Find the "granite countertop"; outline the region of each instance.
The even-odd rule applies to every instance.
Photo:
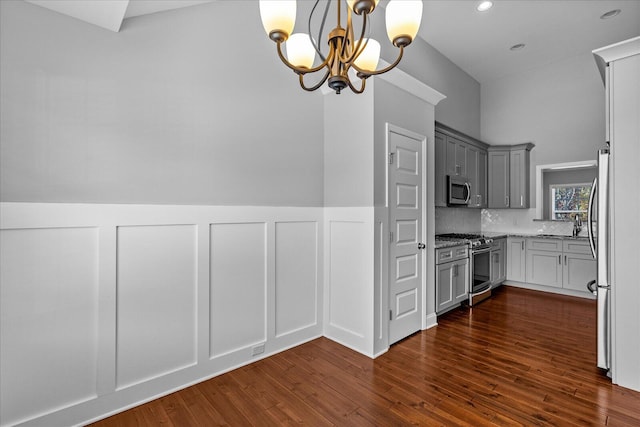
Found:
[[[582,240],[587,241],[588,237],[586,236],[577,236],[559,235],[545,234],[523,233],[495,232],[484,232],[482,233],[477,233],[489,238],[495,239],[511,237],[528,238],[556,239],[567,240]],[[439,240],[436,236],[435,243],[435,249],[458,246],[466,244],[470,241],[466,239],[455,239]]]
[[[435,243],[435,249],[458,246],[467,244],[469,241],[465,239],[461,239],[451,240],[452,239],[444,240],[440,240],[436,238]]]
[[[532,238],[551,239],[574,240],[586,240],[589,238],[586,236],[581,236],[559,235],[545,234],[523,233],[484,233],[485,236],[490,237],[495,239],[501,237],[511,237]]]

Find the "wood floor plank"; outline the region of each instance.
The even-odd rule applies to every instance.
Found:
[[[596,367],[595,336],[596,310],[595,301],[502,286],[497,289],[492,298],[472,308],[461,307],[439,317],[438,326],[418,333],[392,346],[388,352],[373,360],[325,338],[320,338],[95,423],[99,427],[188,426],[194,425],[263,426],[301,425],[324,426],[391,426],[414,425],[441,426],[640,426],[640,393],[616,386]]]

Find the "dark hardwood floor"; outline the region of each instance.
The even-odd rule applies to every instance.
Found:
[[[98,422],[94,426],[209,426],[218,425],[241,426],[277,426],[291,424],[357,426],[454,425],[556,425],[560,426],[583,425],[640,426],[640,393],[613,385],[595,366],[595,301],[506,287],[495,290],[494,297],[472,308],[459,308],[441,317],[437,327],[416,334],[392,346],[386,354],[372,360],[324,338],[318,339]]]

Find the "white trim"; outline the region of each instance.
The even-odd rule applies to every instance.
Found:
[[[579,187],[591,187],[593,183],[570,183],[566,184],[551,184],[549,187],[549,210],[550,208],[549,217],[550,220],[556,220],[555,215],[557,212],[572,213],[586,213],[589,209],[582,211],[575,210],[567,211],[557,211],[555,208],[555,203],[554,190],[558,188]]]
[[[560,288],[541,285],[524,282],[519,282],[508,280],[501,285],[544,292],[557,294],[562,295],[570,296],[579,297],[587,299],[595,299],[595,296],[588,292],[582,292],[569,289]]]
[[[390,83],[399,88],[435,106],[441,101],[446,98],[446,96],[405,72],[396,67],[388,72],[373,77],[375,78],[379,78]],[[380,58],[379,64],[381,68],[389,66],[390,64]]]
[[[640,36],[633,38],[594,50],[592,52],[604,82],[606,79],[605,74],[606,74],[605,70],[609,63],[618,60],[626,58],[635,55],[640,54]]]
[[[582,167],[588,168],[589,167],[597,167],[597,160],[586,160],[582,161],[572,162],[538,165],[536,167],[536,197],[535,218],[540,219],[544,219],[543,204],[543,173],[545,170],[562,169],[572,169]]]
[[[427,186],[428,158],[427,154],[428,146],[428,137],[393,124],[386,121],[385,126],[385,148],[387,153],[390,153],[389,140],[389,133],[394,132],[408,137],[418,141],[421,145],[422,150],[421,165],[421,210],[422,232],[420,237],[422,241],[427,247],[421,253],[421,266],[422,270],[421,291],[422,292],[420,305],[421,307],[421,329],[426,329],[427,297],[427,284],[428,266],[427,253],[430,249],[427,243],[427,233],[428,229],[427,214],[427,199],[428,195]],[[385,202],[387,210],[387,222],[390,217],[389,195],[390,191],[390,168],[391,166],[387,160],[386,165],[386,187]],[[386,289],[387,299],[390,304],[390,281],[389,274],[391,270],[389,267],[387,271]],[[389,257],[391,251],[387,251],[387,261],[389,266],[391,261]],[[387,223],[387,229],[391,228]],[[387,306],[387,311],[391,308]]]
[[[426,321],[425,325],[423,329],[429,329],[438,325],[436,313],[431,313],[426,316]]]

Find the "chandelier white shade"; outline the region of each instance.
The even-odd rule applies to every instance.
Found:
[[[386,26],[389,40],[393,43],[396,38],[403,36],[408,36],[413,40],[417,34],[420,26],[423,6],[422,1],[390,1],[387,6],[386,11]]]
[[[354,93],[363,93],[366,79],[371,76],[389,71],[399,63],[406,47],[414,40],[418,32],[422,15],[422,0],[390,0],[386,7],[386,20],[387,34],[392,44],[399,49],[397,59],[390,65],[383,69],[377,70],[381,49],[380,43],[369,36],[370,16],[378,4],[378,0],[346,0],[346,8],[341,0],[324,0],[325,4],[317,40],[326,39],[328,49],[324,48],[311,36],[314,13],[320,13],[318,6],[322,0],[316,0],[307,21],[309,34],[301,32],[292,34],[296,19],[296,0],[260,0],[260,12],[264,28],[270,39],[277,43],[277,53],[282,62],[299,76],[299,82],[302,88],[308,91],[316,90],[325,83],[338,94],[348,86]],[[325,34],[323,32],[328,14],[332,5],[335,5],[336,26]],[[305,81],[305,74],[316,74],[320,76],[314,84],[310,85]],[[354,32],[354,15],[360,17],[359,32]],[[361,81],[357,86],[350,80],[354,76]],[[320,63],[315,66],[316,58],[320,58]],[[287,54],[283,54],[283,44]]]

